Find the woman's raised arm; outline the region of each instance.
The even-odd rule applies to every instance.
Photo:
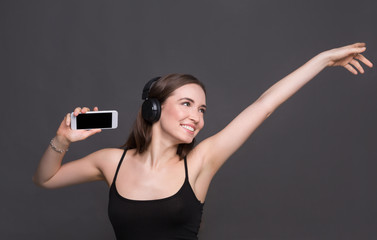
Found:
[[[66,164],[62,166],[61,163],[66,152],[72,142],[83,140],[101,131],[100,129],[90,130],[72,130],[70,127],[71,124],[70,119],[70,114],[67,114],[63,121],[62,121],[55,137],[51,140],[50,144],[43,155],[40,161],[37,169],[33,177],[34,183],[42,187],[51,188],[55,188],[82,182],[96,180],[100,177],[100,171],[95,165],[95,158],[100,154],[92,154],[80,160]],[[80,113],[86,113],[90,108],[76,108],[74,112],[76,116]],[[93,110],[98,111],[97,107]]]
[[[273,85],[266,91],[252,104],[243,111],[221,131],[213,136],[208,138],[199,144],[196,150],[203,158],[203,165],[202,169],[207,170],[207,174],[214,174],[220,167],[248,138],[256,129],[275,109],[289,98],[313,78],[327,66],[342,66],[355,75],[359,72],[364,74],[364,70],[358,61],[359,61],[370,67],[374,65],[361,54],[366,48],[364,43],[357,43],[351,45],[326,51],[319,54],[313,58],[296,70]]]

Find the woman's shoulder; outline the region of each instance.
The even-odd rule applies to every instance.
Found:
[[[101,149],[91,154],[95,155],[95,159],[100,163],[106,164],[110,163],[110,164],[119,162],[124,152],[127,151],[127,156],[131,156],[134,154],[135,150],[136,149],[127,149],[129,150],[122,148],[103,148],[105,149]]]
[[[105,148],[94,152],[88,156],[95,161],[94,162],[97,166],[102,169],[107,167],[109,165],[111,166],[117,163],[120,159],[124,151],[124,149],[118,148]]]
[[[105,177],[107,183],[110,185],[112,181],[115,170],[117,167],[125,150],[126,149],[118,148],[104,148],[93,153],[91,153],[95,155],[96,163],[97,166]]]
[[[99,150],[96,152],[103,154],[116,154],[123,153],[125,149],[121,148],[104,148]]]
[[[107,158],[105,159],[110,159],[116,157],[120,154],[121,155],[124,151],[124,149],[118,148],[105,148],[96,151],[91,154],[92,155],[96,156],[96,158],[100,159]]]

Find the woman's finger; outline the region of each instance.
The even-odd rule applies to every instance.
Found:
[[[356,47],[365,47],[366,45],[366,43],[354,43],[356,44],[352,44],[351,46]]]
[[[364,69],[362,67],[359,62],[354,59],[353,58],[350,62],[350,64],[352,64],[360,73],[364,73]]]
[[[81,108],[80,107],[76,107],[78,108],[75,108],[74,112],[74,116],[76,116],[81,112]]]
[[[359,60],[365,64],[365,65],[369,67],[373,67],[373,63],[371,62],[361,54],[358,54],[358,55],[354,57],[354,58]]]
[[[81,113],[85,113],[91,110],[87,107],[83,107],[81,111]]]
[[[349,64],[345,65],[344,67],[353,74],[356,75],[358,74],[356,70]]]
[[[98,111],[99,110],[97,106],[95,106],[93,110],[96,111]]]
[[[68,112],[65,118],[65,120],[66,126],[68,126],[69,128],[71,121],[70,112],[69,114]]]
[[[365,51],[366,49],[366,47],[356,47],[354,48],[350,48],[348,51],[348,55],[356,56],[361,53]]]

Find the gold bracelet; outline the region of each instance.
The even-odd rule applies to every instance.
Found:
[[[50,147],[55,151],[61,154],[61,153],[68,152],[69,149],[64,150],[60,149],[59,149],[54,145],[53,141],[55,137],[53,138],[52,138],[49,144]]]

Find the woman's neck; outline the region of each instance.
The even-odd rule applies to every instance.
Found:
[[[164,137],[160,134],[154,134],[153,133],[151,142],[147,150],[142,155],[142,157],[146,164],[147,164],[152,168],[158,168],[168,163],[173,160],[179,160],[179,155],[178,157],[177,152],[178,144],[174,143],[173,143]]]

